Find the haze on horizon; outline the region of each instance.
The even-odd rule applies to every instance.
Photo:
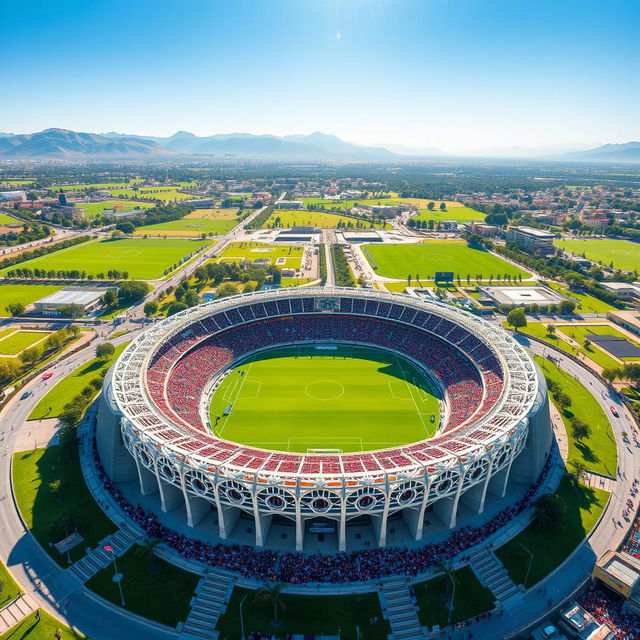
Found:
[[[49,3],[27,0],[3,7],[0,54],[11,89],[0,104],[0,132],[29,133],[50,127],[159,136],[187,130],[199,135],[237,132],[283,135],[323,131],[356,143],[436,147],[450,153],[481,153],[500,147],[596,146],[601,143],[620,143],[640,139],[640,51],[636,45],[640,16],[640,5],[621,0],[518,3],[494,0],[271,0],[262,3],[249,0],[190,0],[179,5],[169,0],[110,1]]]

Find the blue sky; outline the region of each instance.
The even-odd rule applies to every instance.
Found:
[[[494,146],[619,142],[640,138],[640,3],[628,0],[287,0],[58,0],[4,2],[0,27],[0,48],[5,92],[0,104],[0,131],[29,132],[53,126],[83,130],[168,135],[180,129],[206,134],[237,131],[281,134],[323,131],[366,144],[382,142],[437,147],[454,152],[479,150]]]

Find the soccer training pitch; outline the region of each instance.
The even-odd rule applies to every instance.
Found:
[[[238,242],[229,244],[222,254],[216,260],[216,262],[241,262],[244,260],[254,261],[264,259],[270,260],[271,264],[276,264],[281,267],[299,269],[301,265],[304,252],[302,245],[271,245],[259,242]]]
[[[280,228],[290,228],[294,226],[307,226],[321,228],[336,228],[340,222],[344,225],[351,224],[355,228],[367,229],[372,228],[372,222],[368,220],[318,211],[292,210],[283,210],[279,209],[274,211],[262,226],[263,228],[273,226],[278,219]],[[376,228],[392,228],[390,224],[386,223],[381,224],[377,222],[373,226]]]
[[[487,281],[491,276],[502,277],[506,274],[516,277],[529,278],[530,274],[486,251],[470,248],[463,242],[432,241],[419,244],[394,244],[366,245],[364,254],[379,275],[392,278],[406,279],[409,274],[414,279],[418,274],[421,279],[432,280],[438,271],[451,271],[455,276],[465,280],[468,274],[473,280],[477,274]]]
[[[420,209],[418,214],[412,218],[420,221],[425,220],[427,221],[432,220],[436,223],[452,220],[459,222],[478,221],[484,220],[485,214],[468,207],[463,206],[449,207],[444,210],[440,210],[437,203],[435,210],[424,209]]]
[[[439,425],[439,402],[430,383],[422,373],[407,361],[381,349],[326,345],[323,349],[311,346],[279,348],[258,354],[232,370],[214,393],[210,408],[211,423],[214,433],[223,439],[264,449],[306,453],[313,449],[337,449],[347,452],[364,451],[398,446],[432,437]]]
[[[0,275],[19,267],[36,268],[48,270],[84,270],[88,275],[105,274],[111,269],[128,272],[129,278],[148,280],[161,278],[165,270],[180,262],[182,258],[199,249],[204,244],[203,240],[167,239],[126,239],[90,241],[64,249],[0,270]]]
[[[602,263],[606,266],[613,262],[613,268],[628,271],[640,270],[640,244],[624,240],[612,239],[573,239],[569,240],[554,240],[555,245],[570,253],[581,255],[584,253],[588,259]]]

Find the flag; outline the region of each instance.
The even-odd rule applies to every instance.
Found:
[[[103,549],[108,552],[112,553],[113,551],[113,547],[110,545],[107,545],[103,546]]]

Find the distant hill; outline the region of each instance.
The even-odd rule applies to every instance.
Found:
[[[142,137],[173,151],[191,155],[204,155],[270,159],[314,160],[332,159],[359,160],[380,160],[393,158],[397,155],[382,147],[369,147],[346,142],[336,136],[318,132],[308,135],[289,135],[285,136],[259,135],[244,133],[218,134],[210,136],[198,136],[186,131],[180,131],[169,137]],[[107,133],[105,137],[120,136],[121,134]]]
[[[564,159],[594,162],[640,162],[640,142],[636,141],[632,141],[621,144],[607,144],[591,149],[583,151],[563,155]]]
[[[163,156],[174,155],[171,151],[150,140],[131,136],[123,137],[108,137],[97,134],[77,132],[63,129],[48,129],[37,133],[0,136],[0,157],[57,158],[91,157],[96,158],[136,158],[152,156]]]

